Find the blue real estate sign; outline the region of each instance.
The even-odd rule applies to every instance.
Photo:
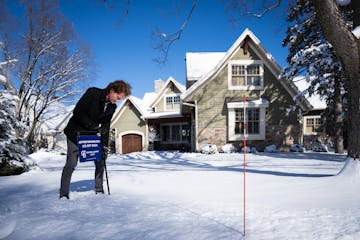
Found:
[[[102,159],[101,146],[101,141],[100,136],[96,135],[79,135],[78,138],[78,145],[80,162],[91,161],[101,160]]]

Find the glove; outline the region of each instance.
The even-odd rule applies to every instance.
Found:
[[[99,132],[100,126],[94,123],[90,123],[84,126],[90,131]]]

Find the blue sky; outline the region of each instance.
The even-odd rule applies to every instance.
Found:
[[[185,15],[191,6],[192,1],[188,1],[180,13],[174,13],[174,7],[182,1],[164,0],[133,0],[128,7],[128,14],[123,14],[123,9],[117,4],[116,8],[110,9],[99,0],[59,0],[64,15],[73,23],[75,29],[83,41],[90,45],[97,65],[97,77],[90,83],[94,86],[104,87],[110,82],[117,79],[123,79],[132,85],[134,96],[142,98],[145,92],[151,92],[154,88],[154,80],[161,78],[165,80],[170,76],[185,85],[185,52],[226,52],[241,34],[245,28],[249,28],[260,40],[265,47],[274,57],[281,66],[285,66],[285,59],[288,51],[280,45],[285,35],[285,14],[279,15],[270,14],[260,19],[256,18],[244,18],[236,27],[229,22],[225,9],[225,5],[217,0],[200,0],[196,9],[180,41],[176,42],[170,50],[168,64],[164,66],[157,64],[152,60],[160,54],[153,49],[152,30],[158,27],[168,34],[177,31],[185,19]]]

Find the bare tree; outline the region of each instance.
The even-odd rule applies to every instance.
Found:
[[[24,29],[20,29],[20,34],[16,36],[18,52],[14,53],[18,62],[18,67],[15,72],[18,79],[18,85],[12,83],[5,87],[16,89],[17,94],[20,100],[17,108],[16,117],[19,122],[27,123],[28,127],[27,131],[21,134],[30,146],[34,144],[36,128],[43,113],[48,106],[55,101],[60,101],[73,95],[76,93],[75,87],[77,83],[87,78],[88,52],[88,48],[77,45],[75,32],[60,11],[56,0],[23,0],[25,21]]]

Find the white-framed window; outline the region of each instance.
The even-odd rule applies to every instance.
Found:
[[[165,95],[165,111],[170,111],[179,110],[180,108],[180,95]]]
[[[246,116],[244,116],[244,110],[245,109],[241,108],[239,109],[235,109],[235,134],[239,134],[244,133],[244,125],[245,127],[244,121],[244,117],[246,117],[246,133],[249,134],[260,134],[260,108],[250,108],[246,109]]]
[[[229,141],[236,141],[244,139],[244,119],[246,123],[246,129],[245,133],[248,140],[265,140],[265,121],[266,107],[268,106],[268,102],[264,99],[259,99],[261,100],[242,102],[231,102],[227,104],[228,110],[228,135]],[[245,114],[243,113],[245,109]]]
[[[314,135],[322,131],[320,129],[322,123],[321,121],[321,117],[319,116],[304,116],[304,122],[303,131],[305,135]]]
[[[187,123],[169,123],[165,124],[161,124],[160,127],[160,131],[161,141],[164,143],[179,143],[188,142],[190,138],[190,131],[189,124]]]
[[[234,60],[229,62],[228,67],[228,88],[231,90],[259,90],[263,89],[264,74],[263,63],[261,60]]]

